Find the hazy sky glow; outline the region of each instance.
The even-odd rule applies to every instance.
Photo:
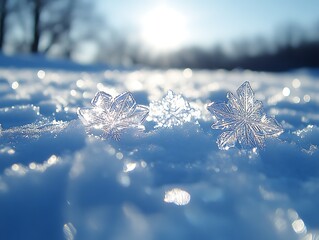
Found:
[[[242,38],[249,38],[257,36],[269,36],[273,35],[276,29],[285,24],[292,23],[297,23],[303,27],[310,28],[319,23],[318,4],[318,0],[309,0],[305,1],[297,0],[272,0],[264,1],[244,0],[240,1],[230,0],[174,0],[166,1],[144,0],[127,0],[107,1],[99,0],[99,11],[104,14],[111,26],[125,34],[129,33],[129,37],[135,40],[142,39],[146,44],[156,46],[160,45],[165,48],[174,48],[178,46],[189,45],[200,45],[209,46],[218,43],[223,43]],[[168,38],[160,35],[172,35],[173,42],[168,45]],[[168,9],[166,14],[160,18],[164,11],[160,12],[163,8]],[[150,25],[155,25],[158,27],[152,30]],[[151,15],[158,16],[156,21]],[[176,16],[176,21],[174,21],[174,13]]]

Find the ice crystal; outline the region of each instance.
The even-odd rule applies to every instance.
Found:
[[[42,119],[44,120],[37,121],[34,123],[29,124],[17,127],[13,127],[6,130],[1,131],[1,125],[0,128],[0,137],[2,133],[6,140],[10,140],[11,141],[15,139],[18,139],[18,135],[19,137],[28,138],[33,138],[37,139],[39,138],[44,134],[53,134],[55,137],[68,127],[72,122],[57,121],[55,120],[52,121],[48,119]]]
[[[64,235],[66,240],[74,240],[75,238],[75,234],[76,236],[77,231],[73,224],[69,222],[69,223],[64,224],[63,229]]]
[[[150,103],[150,119],[156,122],[155,128],[161,127],[172,128],[170,127],[181,125],[187,122],[195,121],[200,115],[199,110],[192,108],[188,102],[184,99],[182,95],[176,94],[173,91],[169,90],[166,96],[160,101],[154,101]]]
[[[217,103],[213,102],[208,105],[207,108],[214,116],[216,120],[212,127],[214,129],[226,130],[218,137],[217,142],[219,149],[228,149],[235,146],[236,141],[238,141],[242,148],[246,149],[258,147],[263,147],[264,145],[265,138],[270,137],[277,137],[283,132],[283,128],[281,126],[274,118],[267,116],[264,112],[262,102],[255,99],[254,93],[249,83],[246,80],[237,90],[237,97],[231,93],[227,93],[228,103]]]
[[[140,129],[144,127],[141,125],[149,113],[147,106],[138,105],[130,92],[125,92],[119,95],[114,98],[110,95],[102,91],[99,91],[92,100],[91,104],[94,108],[86,108],[78,109],[78,115],[83,124],[90,129],[97,129],[102,130],[105,137],[111,137],[116,140],[119,140],[120,135],[123,130],[130,128],[136,128]]]

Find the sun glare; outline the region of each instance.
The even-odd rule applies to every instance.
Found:
[[[160,6],[148,12],[142,19],[142,27],[141,36],[143,41],[150,47],[160,50],[169,50],[178,48],[185,40],[187,36],[186,25],[185,17],[179,12],[169,7],[165,6]]]

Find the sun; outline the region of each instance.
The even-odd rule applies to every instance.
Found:
[[[155,8],[142,17],[141,22],[141,37],[143,42],[150,47],[154,49],[161,50],[170,50],[175,49],[182,45],[187,39],[186,19],[184,15],[174,9],[167,6],[160,6]]]

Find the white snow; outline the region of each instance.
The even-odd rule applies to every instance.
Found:
[[[19,67],[1,67],[0,72],[0,122],[1,126],[0,147],[0,239],[137,239],[292,239],[319,239],[319,149],[319,78],[318,71],[302,70],[280,73],[257,72],[236,70],[232,71],[178,70],[121,70],[89,71],[61,67],[62,63],[56,68],[32,67],[20,63]],[[91,100],[99,90],[114,96],[130,90],[138,104],[149,106],[151,101],[161,101],[169,90],[182,94],[192,108],[200,110],[198,122],[193,121],[169,128],[155,127],[157,123],[149,119],[145,123],[145,132],[128,130],[121,135],[120,141],[102,139],[93,134],[89,136],[77,115],[77,108],[90,107]],[[206,108],[208,102],[227,101],[226,92],[234,92],[244,81],[249,81],[257,99],[263,102],[265,113],[275,118],[284,127],[284,132],[276,139],[267,139],[263,150],[248,151],[232,148],[228,150],[219,150],[216,141],[221,132],[210,128],[214,120]],[[188,193],[192,200],[183,205],[170,204],[164,201],[166,193],[174,189],[183,190],[182,200]]]

